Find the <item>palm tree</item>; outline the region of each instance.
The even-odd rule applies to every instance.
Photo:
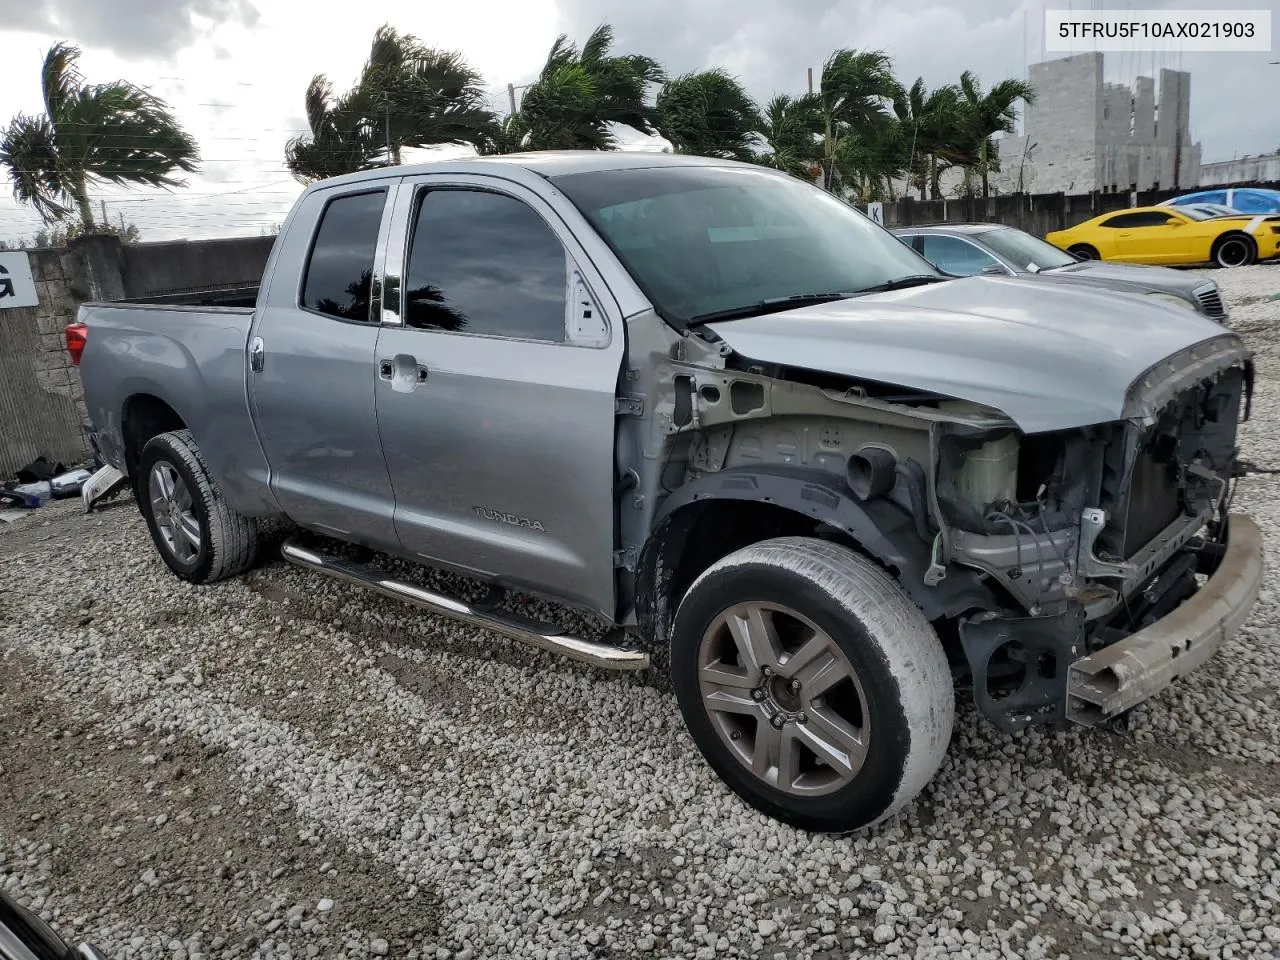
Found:
[[[412,35],[401,34],[387,24],[375,31],[369,56],[353,89],[337,97],[325,75],[316,75],[307,88],[306,103],[310,136],[297,137],[286,146],[286,163],[295,176],[306,181],[387,164],[400,164],[403,149],[440,144],[468,144],[483,152],[491,150],[498,133],[496,116],[489,108],[481,77],[458,53],[429,48]]]
[[[59,42],[50,48],[42,65],[42,85],[45,113],[37,116],[17,115],[0,137],[0,164],[7,166],[17,200],[31,205],[46,223],[52,224],[68,216],[74,207],[86,231],[95,227],[88,192],[90,184],[105,183],[159,187],[180,187],[186,184],[172,175],[177,171],[191,173],[197,169],[198,146],[173,117],[164,101],[126,81],[87,85],[76,68],[80,49]]]
[[[810,94],[798,97],[781,94],[770,99],[762,112],[760,134],[767,151],[758,161],[763,164],[811,181],[817,179],[821,172],[821,153],[818,141],[822,124],[817,95]]]
[[[977,165],[982,177],[982,197],[989,196],[988,172],[1000,170],[998,149],[991,139],[997,133],[1014,133],[1017,117],[1017,101],[1021,100],[1028,104],[1034,103],[1036,95],[1033,86],[1023,81],[1010,79],[999,82],[984,95],[977,80],[969,70],[961,75],[960,85],[968,135],[976,143],[979,156]]]
[[[921,200],[925,199],[927,190],[933,199],[941,198],[940,177],[950,165],[973,163],[977,156],[970,151],[965,124],[966,120],[959,89],[953,85],[944,85],[929,91],[922,78],[918,78],[909,89],[902,92],[894,101],[894,109],[901,132],[900,144],[907,146],[908,154],[906,166],[910,180],[919,186]]]
[[[642,55],[612,55],[613,29],[606,24],[597,28],[579,50],[564,34],[558,37],[537,80],[524,91],[519,113],[527,132],[521,143],[525,148],[541,150],[568,149],[608,150],[617,146],[610,124],[622,124],[647,134],[656,134],[655,111],[648,98],[648,86],[664,82],[666,74],[656,60]]]
[[[678,77],[663,86],[656,99],[656,124],[660,132],[673,146],[676,152],[712,157],[752,161],[757,158],[756,147],[761,120],[758,108],[738,80],[719,67]]]
[[[871,130],[892,122],[888,108],[902,90],[893,75],[891,59],[881,51],[863,52],[839,48],[824,63],[818,95],[823,184],[826,189],[835,191],[848,170],[841,170],[840,157],[848,158],[851,151],[842,141],[851,137],[869,137]]]
[[[322,75],[316,75],[309,84],[305,96],[306,112],[311,135],[294,138],[286,145],[286,165],[296,178],[305,183],[379,166],[385,156],[386,138],[379,136],[380,131],[375,121],[370,118],[371,110],[359,87],[335,98],[331,83]]]

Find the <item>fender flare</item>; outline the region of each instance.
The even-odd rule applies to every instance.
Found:
[[[931,588],[923,582],[931,548],[917,536],[912,517],[895,503],[883,499],[861,502],[854,498],[841,478],[826,471],[777,465],[730,468],[680,487],[661,504],[636,566],[636,614],[644,633],[665,645],[678,600],[670,596],[677,563],[697,512],[690,507],[711,500],[769,503],[840,531],[889,569],[929,621],[956,616],[975,607],[991,609],[998,604],[975,571],[950,566],[943,580]]]

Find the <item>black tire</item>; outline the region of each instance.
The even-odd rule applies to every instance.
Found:
[[[679,605],[672,631],[672,679],[688,731],[712,769],[746,802],[767,815],[800,828],[820,832],[845,832],[871,827],[899,811],[929,784],[946,755],[954,721],[955,699],[952,677],[942,644],[922,613],[890,576],[871,561],[842,546],[811,538],[792,537],[766,541],[742,549],[715,563],[695,581]],[[700,677],[703,636],[715,636],[713,625],[728,610],[742,603],[778,604],[803,616],[835,642],[857,675],[868,734],[863,763],[845,784],[822,796],[796,796],[755,775],[729,746],[704,703]]]
[[[161,434],[149,440],[142,450],[135,487],[136,498],[161,558],[177,577],[192,583],[208,584],[241,574],[251,567],[258,553],[258,530],[254,520],[239,514],[226,503],[189,431],[181,430]],[[167,540],[163,529],[173,530],[170,516],[158,517],[161,509],[153,499],[152,477],[158,466],[165,472],[172,470],[189,491],[189,510],[199,528],[199,545],[194,547],[188,540],[182,543],[193,554],[187,557]]]
[[[1256,261],[1257,249],[1255,241],[1246,234],[1235,232],[1222,235],[1216,240],[1211,251],[1211,256],[1215,264],[1222,268],[1229,268],[1249,265]]]
[[[1081,260],[1101,260],[1099,253],[1093,246],[1086,244],[1078,244],[1069,248],[1067,252]]]

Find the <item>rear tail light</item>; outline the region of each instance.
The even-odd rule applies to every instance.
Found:
[[[87,343],[88,328],[85,323],[76,322],[66,326],[65,333],[67,350],[73,365],[78,366],[84,349]]]

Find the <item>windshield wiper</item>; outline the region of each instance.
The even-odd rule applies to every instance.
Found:
[[[943,282],[952,278],[943,276],[920,274],[922,275],[912,275],[859,289],[858,294],[886,292],[938,282]]]
[[[752,304],[696,315],[686,320],[686,326],[691,327],[711,322],[744,318],[782,311],[802,305],[832,302],[848,298],[853,294],[846,292],[833,292],[829,293],[809,293],[763,299]]]

